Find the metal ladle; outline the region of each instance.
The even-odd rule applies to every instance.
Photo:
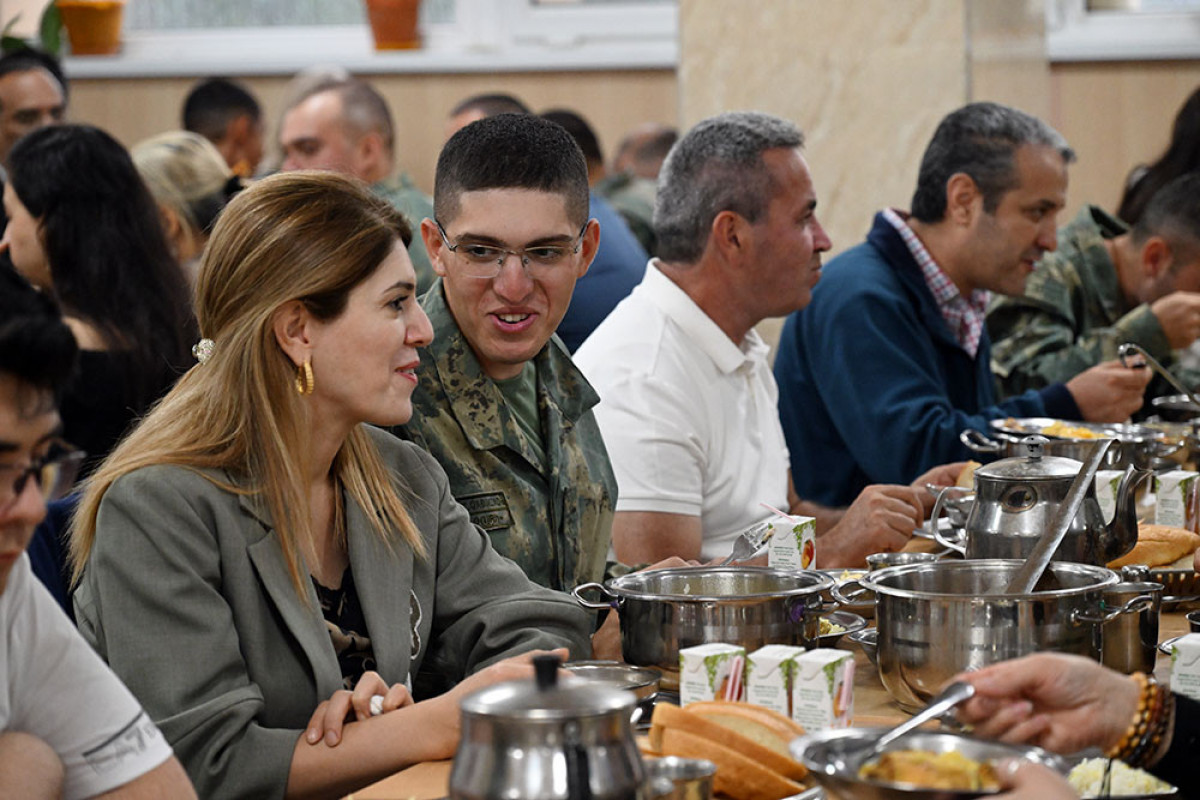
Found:
[[[906,721],[896,726],[879,737],[863,755],[860,763],[865,763],[882,753],[888,745],[922,725],[941,716],[954,707],[975,695],[975,686],[962,681],[956,681],[947,686],[929,702],[925,708]]]

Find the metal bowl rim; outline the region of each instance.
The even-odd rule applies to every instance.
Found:
[[[567,661],[562,667],[581,679],[606,684],[614,688],[620,683],[619,689],[631,691],[660,683],[662,671],[655,667],[634,665],[614,660],[592,660]],[[614,673],[614,680],[609,681],[601,678],[608,671]],[[629,679],[622,681],[618,676],[626,675]]]
[[[1051,562],[1052,566],[1065,569],[1067,573],[1090,574],[1099,579],[1094,585],[1069,588],[1015,595],[1004,593],[982,594],[962,594],[921,590],[901,589],[880,584],[880,580],[920,572],[945,571],[964,571],[998,565],[1017,566],[1026,563],[1021,559],[968,559],[964,560],[946,560],[889,567],[869,573],[859,580],[860,585],[877,594],[893,597],[922,600],[931,598],[944,599],[950,598],[989,601],[1013,601],[1044,600],[1071,597],[1090,593],[1120,582],[1118,574],[1104,567],[1068,562]]]
[[[937,791],[929,788],[867,780],[859,777],[856,773],[844,771],[826,772],[831,765],[806,758],[809,744],[825,744],[842,739],[860,739],[864,741],[871,741],[889,731],[888,727],[829,729],[806,734],[789,742],[789,751],[792,757],[808,768],[818,782],[824,777],[833,778],[895,792],[916,794],[924,792]],[[1032,745],[1014,744],[979,738],[956,732],[943,730],[919,730],[907,735],[906,739],[920,741],[947,739],[966,741],[996,752],[995,759],[1018,757],[1037,761],[1053,768],[1061,774],[1066,775],[1066,763],[1062,757]],[[964,790],[979,795],[998,794],[1001,790],[976,792],[972,790]],[[887,749],[905,749],[891,747]]]
[[[782,570],[765,567],[741,566],[700,566],[696,567],[675,567],[629,574],[612,579],[604,585],[612,594],[623,599],[682,602],[706,602],[740,600],[771,599],[817,595],[832,588],[834,581],[825,575],[813,570]],[[735,574],[758,574],[763,576],[791,579],[805,579],[815,581],[810,585],[744,595],[682,594],[656,593],[632,589],[625,585],[636,581],[645,580],[647,576],[656,573],[687,574],[702,575],[730,573]]]

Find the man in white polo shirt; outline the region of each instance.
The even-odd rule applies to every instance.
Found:
[[[628,563],[651,562],[670,556],[711,559],[727,555],[740,531],[771,514],[762,504],[818,518],[818,564],[832,566],[858,565],[869,553],[900,549],[922,520],[928,504],[923,492],[908,486],[869,486],[847,510],[827,509],[798,499],[791,489],[788,453],[776,409],[777,389],[767,361],[768,347],[753,329],[764,318],[782,316],[807,304],[820,273],[821,254],[832,246],[815,215],[816,197],[802,150],[803,134],[789,122],[762,113],[734,112],[704,120],[675,145],[661,171],[655,217],[660,257],[651,261],[643,281],[579,348],[574,359],[602,398],[595,412],[619,483],[612,541],[617,558]],[[947,465],[919,479],[951,483],[960,465]]]
[[[72,371],[76,350],[75,338],[47,301],[9,271],[0,273],[0,798],[103,798],[109,799],[196,798],[191,785],[165,739],[131,694],[85,642],[42,584],[34,577],[25,550],[45,511],[45,500],[69,486],[81,456],[56,439],[61,426],[53,398]]]

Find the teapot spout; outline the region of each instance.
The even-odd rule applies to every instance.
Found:
[[[1113,519],[1106,528],[1100,548],[1104,565],[1130,552],[1137,543],[1138,535],[1137,504],[1137,490],[1143,481],[1153,475],[1153,470],[1131,463],[1127,468],[1119,484],[1117,502]]]

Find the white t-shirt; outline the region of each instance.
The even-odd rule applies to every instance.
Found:
[[[3,627],[3,639],[0,643],[0,677],[5,691],[0,695],[0,730],[28,733],[39,738],[56,751],[65,768],[64,798],[85,798],[117,788],[156,768],[172,755],[171,747],[132,695],[82,638],[42,584],[33,576],[27,554],[22,554],[13,568],[0,601],[0,623]]]
[[[767,361],[768,347],[753,330],[738,347],[689,296],[659,270],[652,259],[641,284],[607,317],[572,357],[602,399],[594,410],[619,484],[616,511],[651,511],[701,517],[703,537],[701,559],[727,556],[739,531],[773,514],[762,506],[764,502],[786,510],[788,454],[777,409],[778,389]]]

